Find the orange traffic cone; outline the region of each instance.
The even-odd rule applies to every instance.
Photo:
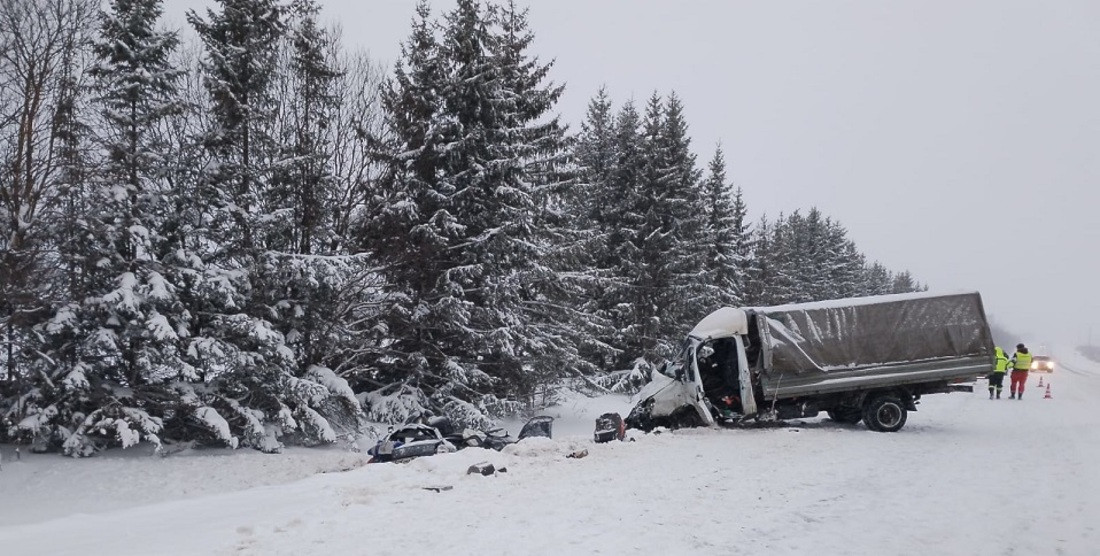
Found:
[[[1043,382],[1043,378],[1044,377],[1040,376],[1038,384],[1038,388],[1039,386],[1040,388],[1044,386]]]
[[[1052,399],[1050,384],[1049,382],[1046,386],[1046,390],[1045,392],[1044,399]]]

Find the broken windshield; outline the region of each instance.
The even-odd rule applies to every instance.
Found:
[[[671,360],[666,360],[658,370],[663,374],[671,378],[678,379],[685,376],[685,371],[690,369],[690,361],[694,354],[694,349],[697,341],[687,337],[682,343],[677,355]]]

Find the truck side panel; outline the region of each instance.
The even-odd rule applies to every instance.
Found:
[[[946,295],[910,294],[853,300],[753,309],[751,317],[758,331],[759,357],[752,362],[759,375],[766,399],[917,383],[972,378],[987,372],[992,363],[993,344],[979,293]]]
[[[988,372],[990,368],[988,359],[983,355],[945,360],[882,366],[831,372],[826,377],[816,374],[802,374],[788,373],[777,376],[761,375],[761,385],[765,399],[773,400],[814,395],[877,389],[914,384],[968,380]]]

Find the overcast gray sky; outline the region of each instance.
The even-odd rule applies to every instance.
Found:
[[[551,78],[568,86],[558,110],[576,129],[591,95],[604,84],[617,102],[675,90],[684,102],[700,163],[707,162],[718,140],[723,144],[732,180],[743,188],[753,218],[815,206],[843,223],[864,253],[896,270],[908,269],[934,290],[981,290],[988,312],[999,325],[1028,334],[1020,339],[1030,344],[1083,342],[1090,332],[1100,344],[1100,224],[1095,214],[1100,203],[1100,3],[1093,0],[1026,1],[1006,0],[878,2],[868,1],[795,2],[711,0],[518,0],[530,7],[536,54],[557,61]],[[341,23],[347,45],[368,50],[378,59],[393,62],[407,33],[416,3],[412,0],[322,0],[324,20]],[[183,27],[185,10],[210,5],[208,0],[165,0],[170,26]],[[434,2],[437,12],[451,8],[452,1]]]

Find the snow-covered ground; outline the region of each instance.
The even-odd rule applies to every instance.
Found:
[[[1100,365],[1071,357],[1050,377],[1053,399],[1044,399],[1033,375],[1024,401],[989,401],[984,393],[928,396],[901,432],[888,435],[814,419],[791,427],[738,430],[695,430],[634,437],[637,441],[596,445],[589,440],[595,416],[604,411],[624,411],[627,403],[618,399],[579,400],[556,409],[555,439],[529,439],[500,453],[471,449],[400,464],[362,465],[363,455],[339,450],[292,450],[280,457],[247,452],[215,457],[201,453],[160,458],[130,454],[76,461],[56,456],[27,456],[15,463],[8,447],[0,476],[0,545],[5,554],[621,554],[696,553],[737,554],[1098,554],[1100,522]],[[466,475],[467,467],[485,460],[508,470],[494,476]],[[587,458],[565,457],[584,448]],[[439,492],[424,487],[453,487]]]

